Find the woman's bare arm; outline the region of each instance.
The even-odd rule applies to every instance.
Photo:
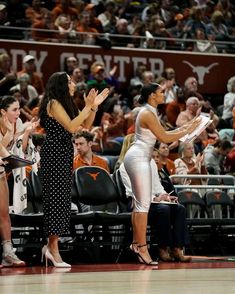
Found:
[[[146,128],[147,128],[155,135],[157,139],[164,143],[170,143],[178,140],[187,134],[190,134],[200,123],[200,119],[196,120],[193,120],[192,124],[188,125],[184,128],[174,129],[176,130],[170,131],[166,131],[162,125],[161,124],[158,118],[151,112],[147,110],[141,113],[140,121],[141,127]]]

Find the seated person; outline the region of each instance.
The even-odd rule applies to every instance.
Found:
[[[158,151],[158,155],[162,164],[162,166],[165,171],[168,175],[168,176],[174,174],[175,174],[175,165],[173,160],[169,159],[170,149],[168,145],[168,144],[157,141],[155,145],[155,147]]]
[[[75,155],[73,163],[73,169],[76,169],[83,166],[98,166],[103,168],[109,172],[110,172],[109,168],[108,163],[106,160],[101,157],[94,154],[92,150],[93,141],[94,135],[89,132],[85,131],[83,131],[76,133],[73,137],[73,142],[75,151]]]
[[[224,173],[224,161],[226,157],[232,149],[233,147],[229,140],[218,140],[215,144],[211,145],[208,145],[204,150],[204,163],[206,167],[209,174],[219,175]]]
[[[159,245],[159,256],[162,261],[169,262],[173,261],[190,262],[192,257],[182,255],[182,248],[188,243],[187,238],[186,213],[184,206],[178,203],[177,204],[177,199],[176,194],[171,195],[166,192],[160,182],[158,172],[158,168],[153,158],[151,162],[152,172],[152,194],[153,200],[149,212],[149,221],[151,225],[154,230],[154,238],[156,238]],[[126,196],[134,198],[134,195],[131,188],[131,184],[123,163],[122,163],[119,168],[122,180],[126,190]],[[176,201],[172,204],[161,203],[161,201],[167,202],[171,202]],[[156,159],[156,153],[155,156]]]
[[[181,143],[179,147],[179,151],[180,157],[174,161],[176,169],[175,174],[180,175],[194,174],[197,175],[203,174],[207,174],[207,171],[204,164],[204,158],[203,154],[198,153],[196,157],[195,153],[194,144],[192,143]],[[198,178],[194,179],[183,178],[179,178],[175,181],[183,185],[201,185],[203,184],[202,179]]]

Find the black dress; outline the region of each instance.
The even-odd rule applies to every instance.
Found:
[[[44,224],[44,228],[46,236],[53,235],[57,235],[59,236],[68,231],[70,219],[71,205],[72,170],[73,162],[73,154],[72,135],[61,125],[54,119],[45,114],[44,114],[41,120],[43,126],[46,132],[46,139],[41,149],[40,156],[41,154],[41,161],[40,176],[42,185],[43,201]]]

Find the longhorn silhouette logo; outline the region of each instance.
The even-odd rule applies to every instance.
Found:
[[[188,191],[184,193],[186,194],[185,195],[188,200],[191,200],[192,198],[192,192]]]
[[[98,176],[100,172],[94,173],[90,173],[88,172],[86,173],[92,177],[95,182],[97,178],[97,176]]]
[[[204,84],[204,80],[205,74],[211,73],[210,72],[210,70],[215,66],[219,65],[219,63],[213,63],[207,67],[203,66],[195,66],[190,63],[187,61],[183,60],[183,63],[187,64],[188,66],[192,68],[192,72],[197,74],[198,78],[198,82],[201,86],[202,85]]]

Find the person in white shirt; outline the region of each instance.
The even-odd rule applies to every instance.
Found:
[[[224,98],[224,102],[222,118],[226,123],[227,128],[232,128],[233,118],[232,112],[233,108],[235,105],[235,75],[228,80],[227,87],[228,92],[225,94]]]

